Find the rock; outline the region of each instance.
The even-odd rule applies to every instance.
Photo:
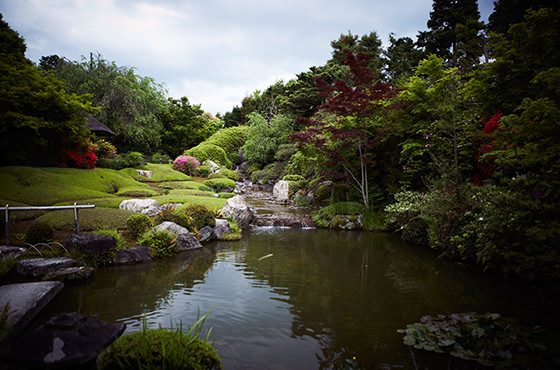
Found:
[[[25,251],[25,248],[9,246],[0,246],[0,260],[11,258],[17,258],[19,255]]]
[[[216,225],[213,230],[214,236],[217,239],[219,239],[223,236],[231,232],[228,221],[223,219],[216,219]]]
[[[337,229],[350,230],[361,230],[363,227],[363,219],[362,215],[337,215],[331,220],[329,224],[329,228]]]
[[[203,247],[199,240],[193,235],[189,233],[182,233],[177,236],[176,243],[176,250],[178,253],[188,251],[199,249]]]
[[[259,215],[256,219],[253,224],[256,226],[270,226],[277,227],[300,228],[308,228],[315,227],[313,220],[308,216],[303,216],[295,215],[289,216],[266,214],[268,215]]]
[[[144,214],[148,216],[153,216],[157,214],[161,211],[161,207],[157,201],[153,199],[132,199],[128,200],[123,200],[119,206],[119,209],[130,210],[134,212],[140,213]]]
[[[227,200],[225,205],[220,211],[224,217],[231,217],[242,229],[248,227],[252,221],[255,215],[256,211],[253,207],[248,206],[245,200],[242,196],[238,195],[234,197]]]
[[[138,174],[139,175],[147,178],[151,178],[153,175],[153,171],[143,170],[136,170]]]
[[[60,242],[66,249],[79,252],[90,256],[99,257],[107,256],[116,249],[116,241],[114,237],[100,234],[74,234]]]
[[[93,267],[78,266],[76,267],[68,267],[59,269],[52,271],[45,275],[43,279],[45,281],[51,280],[64,281],[71,281],[84,280],[88,279],[93,275],[94,269]]]
[[[122,249],[117,252],[114,259],[114,264],[125,264],[146,263],[151,261],[151,249],[147,246],[139,246],[135,247],[126,249]]]
[[[77,263],[74,259],[66,257],[60,257],[58,258],[38,258],[26,259],[18,261],[16,265],[16,272],[20,275],[25,276],[38,277],[42,277],[55,270],[63,268],[72,267],[77,265]]]
[[[289,199],[289,181],[283,180],[281,180],[276,183],[273,188],[273,195],[277,201],[288,201]]]
[[[218,172],[220,168],[220,165],[210,160],[207,160],[203,162],[202,165],[208,167],[209,170],[209,174],[213,174]]]
[[[37,282],[14,284],[0,286],[0,309],[8,305],[9,308],[7,321],[8,325],[12,327],[12,330],[6,339],[7,341],[16,337],[39,312],[62,290],[64,283],[57,281],[50,281],[46,282]]]
[[[214,231],[212,227],[208,226],[204,226],[199,232],[199,237],[200,235],[199,241],[202,243],[208,242],[214,240],[215,238]]]
[[[158,231],[163,230],[171,232],[175,235],[185,234],[190,234],[189,230],[188,229],[177,224],[169,221],[166,221],[162,223],[153,228]]]
[[[101,352],[114,341],[124,332],[126,325],[109,323],[75,313],[63,313],[53,318],[30,333],[23,336],[10,346],[8,352],[4,355],[6,359],[18,365],[33,368],[75,368],[93,363]]]

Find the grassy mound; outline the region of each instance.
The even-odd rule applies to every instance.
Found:
[[[128,175],[111,169],[101,169],[89,170],[66,168],[46,168],[11,166],[9,167],[0,167],[0,193],[4,199],[34,205],[51,205],[66,202],[80,201],[86,199],[103,198],[120,195],[127,196],[153,196],[159,193],[148,185],[136,181]]]
[[[91,231],[105,229],[112,229],[123,230],[127,229],[126,221],[134,212],[126,210],[107,208],[96,208],[92,209],[85,209],[80,211],[79,215],[80,227],[80,231]],[[73,231],[75,227],[72,210],[61,210],[57,211],[50,211],[39,217],[37,221],[46,223],[58,230],[64,230]]]

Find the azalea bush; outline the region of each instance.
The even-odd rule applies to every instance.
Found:
[[[97,161],[97,157],[94,150],[94,145],[88,141],[84,143],[76,142],[78,143],[66,143],[60,150],[60,155],[56,165],[59,167],[81,168],[86,169],[93,169]]]
[[[173,163],[173,169],[188,175],[193,176],[197,174],[200,167],[200,162],[196,158],[192,156],[188,156],[184,155],[185,156],[180,156],[175,159]]]

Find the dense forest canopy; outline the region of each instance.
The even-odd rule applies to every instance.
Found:
[[[108,125],[118,136],[108,139],[119,153],[135,151],[148,155],[165,152],[171,159],[184,153],[213,159],[223,165],[239,164],[244,157],[254,180],[264,182],[290,178],[293,194],[312,199],[315,205],[335,207],[343,202],[360,205],[367,229],[378,227],[379,214],[387,221],[386,227],[399,231],[409,242],[430,246],[446,257],[468,261],[512,275],[556,283],[560,280],[560,198],[558,190],[560,183],[560,12],[557,0],[497,0],[487,25],[481,21],[476,0],[434,0],[425,31],[419,32],[415,40],[391,34],[385,48],[375,30],[361,36],[347,32],[331,42],[332,56],[323,66],[312,66],[289,81],[278,81],[263,91],[255,91],[222,117],[214,118],[186,98],[170,99],[164,86],[147,77],[138,76],[133,68],[119,66],[94,53],[78,62],[54,55],[42,57],[38,67],[25,58],[25,41],[2,20],[0,58],[2,164],[74,165],[84,167],[96,158],[87,157],[97,142],[85,129],[85,115],[92,115]],[[229,152],[219,143],[231,141],[234,134],[245,141]],[[217,143],[204,140],[224,131]]]

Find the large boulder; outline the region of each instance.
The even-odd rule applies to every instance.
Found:
[[[153,176],[153,171],[143,170],[136,170],[138,175],[141,176],[145,177],[149,179]]]
[[[16,265],[16,270],[19,275],[33,277],[33,278],[42,277],[53,271],[65,268],[73,267],[77,265],[77,263],[74,259],[67,257],[59,257],[57,258],[38,258],[26,259],[18,261]]]
[[[146,263],[151,261],[151,249],[147,246],[140,246],[131,248],[123,249],[117,251],[114,260],[114,264],[127,264]]]
[[[74,368],[92,366],[98,355],[124,332],[126,325],[109,323],[75,313],[63,313],[51,319],[46,323],[15,341],[1,357],[19,367],[32,368]]]
[[[224,217],[231,217],[242,229],[248,227],[251,223],[255,217],[256,211],[253,207],[248,206],[245,200],[242,196],[238,195],[234,197],[227,200],[225,205],[220,211]]]
[[[153,216],[161,212],[161,207],[157,201],[153,199],[128,199],[130,200],[125,200],[120,203],[119,209],[129,210],[135,212],[144,214],[148,216]]]
[[[100,234],[73,234],[60,243],[67,249],[73,251],[77,251],[84,254],[95,257],[105,257],[111,254],[116,248],[116,241],[114,237]]]
[[[63,288],[64,284],[59,281],[49,281],[45,282],[36,282],[11,284],[0,286],[0,309],[8,305],[9,313],[7,320],[7,324],[12,328],[6,340],[9,340],[17,336],[29,323]]]
[[[181,234],[190,233],[188,229],[170,221],[165,221],[153,228],[157,231],[165,230],[163,231],[168,231],[172,233],[177,236]]]
[[[289,181],[283,180],[281,180],[276,183],[273,188],[273,195],[277,201],[288,201],[289,199]]]

